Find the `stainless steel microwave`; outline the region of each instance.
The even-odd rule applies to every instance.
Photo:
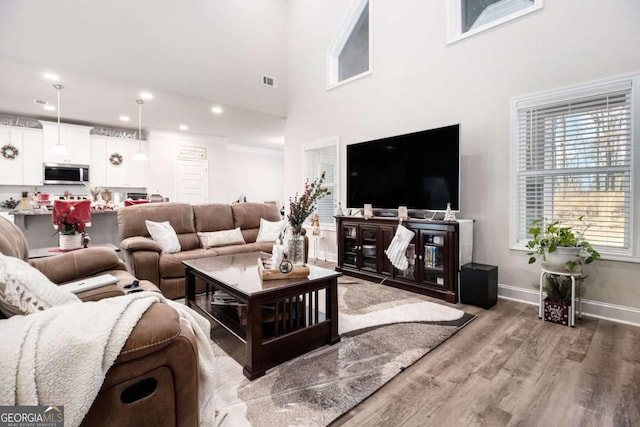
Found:
[[[89,181],[89,165],[83,165],[60,163],[43,163],[43,172],[44,176],[43,181],[44,184],[82,184]]]

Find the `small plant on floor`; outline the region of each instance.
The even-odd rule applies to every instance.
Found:
[[[571,299],[571,278],[568,276],[564,276],[552,274],[547,274],[545,277],[545,282],[543,288],[543,290],[546,294],[549,301],[570,305]],[[576,281],[582,281],[585,277],[581,277]],[[578,287],[576,291],[577,293],[582,287]]]

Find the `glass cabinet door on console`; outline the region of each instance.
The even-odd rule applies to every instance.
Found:
[[[357,268],[357,231],[358,225],[345,225],[342,229],[343,240],[342,244],[344,249],[344,253],[341,258],[343,265],[355,268]]]
[[[377,272],[378,238],[378,227],[355,224],[344,224],[341,231],[343,247],[343,252],[340,256],[343,266],[358,269],[367,270],[373,272]]]
[[[394,227],[373,225],[344,223],[340,230],[339,260],[341,263],[341,267],[345,267],[388,276],[392,275],[393,267],[384,254],[384,250],[390,243],[394,234]]]
[[[379,249],[378,247],[379,264],[378,262],[379,268],[378,273],[379,273],[385,276],[392,276],[394,272],[394,268],[389,259],[384,252],[389,246],[395,234],[395,226],[381,225],[377,228],[379,228]]]
[[[393,280],[400,284],[410,286],[412,290],[418,288],[427,294],[443,296],[448,302],[455,302],[456,274],[457,257],[455,256],[457,249],[455,229],[437,224],[430,223],[424,224],[411,224],[410,229],[416,233],[405,251],[408,266],[405,270],[394,269]]]
[[[359,253],[362,261],[360,265],[363,270],[377,272],[378,250],[378,226],[370,226],[360,225],[360,238]]]
[[[421,282],[427,285],[434,286],[445,287],[446,281],[444,265],[446,234],[437,232],[427,231],[421,231],[421,240],[423,244],[422,261],[422,271]]]
[[[416,252],[416,237],[414,237],[411,242],[408,246],[405,252],[405,257],[407,258],[408,266],[405,270],[400,270],[394,267],[394,278],[401,280],[405,280],[411,282],[416,282],[418,279],[418,271],[416,271],[416,263],[418,260],[418,256]]]

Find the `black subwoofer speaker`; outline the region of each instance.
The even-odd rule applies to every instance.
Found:
[[[460,283],[460,303],[475,305],[487,309],[496,304],[497,300],[497,290],[498,270],[497,266],[474,263],[469,263],[461,266]]]

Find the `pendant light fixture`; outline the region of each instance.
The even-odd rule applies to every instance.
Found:
[[[64,88],[64,86],[60,84],[54,84],[53,86],[57,92],[57,124],[58,122],[57,131],[57,140],[56,144],[51,147],[49,151],[50,154],[58,156],[67,156],[69,153],[65,146],[62,144],[61,139],[60,108],[60,90]]]
[[[142,104],[145,102],[141,99],[137,99],[136,102],[138,103],[139,107],[139,119],[138,136],[138,140],[139,144],[138,151],[134,154],[133,159],[134,160],[143,161],[147,161],[148,159],[147,155],[144,152],[142,148],[142,144],[141,123],[141,114]]]

